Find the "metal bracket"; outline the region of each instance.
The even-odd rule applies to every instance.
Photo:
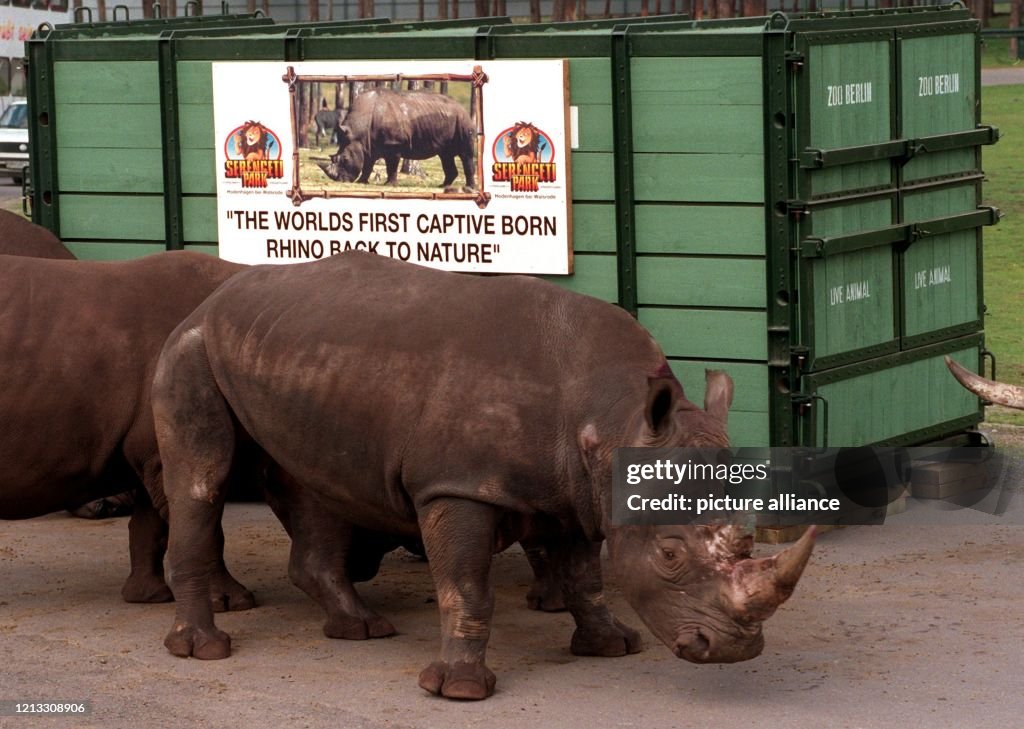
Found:
[[[821,409],[823,419],[823,429],[822,433],[823,441],[820,447],[827,448],[829,439],[828,436],[829,420],[828,413],[829,405],[827,399],[815,393],[809,394],[800,393],[792,396],[793,405],[797,412],[798,416],[802,417],[812,412],[814,401],[820,401],[822,406]]]

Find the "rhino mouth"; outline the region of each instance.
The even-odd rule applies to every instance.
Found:
[[[760,655],[764,647],[763,633],[759,630],[748,638],[738,640],[732,636],[719,636],[713,632],[697,629],[684,632],[679,635],[671,648],[676,657],[695,663],[733,663],[752,659]]]
[[[336,166],[332,164],[328,164],[321,162],[317,162],[317,166],[330,178],[336,181],[343,181],[339,172]]]

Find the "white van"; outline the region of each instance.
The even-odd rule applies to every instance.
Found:
[[[23,177],[23,170],[29,163],[28,109],[26,99],[15,99],[0,116],[0,176],[12,177],[15,184],[21,185]]]

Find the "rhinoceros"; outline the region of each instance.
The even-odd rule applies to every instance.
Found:
[[[400,159],[423,160],[439,155],[444,173],[442,187],[448,190],[457,177],[456,156],[461,160],[467,190],[475,187],[474,153],[476,134],[469,114],[458,102],[444,94],[424,91],[397,92],[385,89],[375,89],[357,95],[343,123],[338,128],[339,147],[328,165],[320,165],[327,175],[336,181],[368,183],[376,160],[383,158],[386,164],[388,185],[396,185],[398,167]]]
[[[75,506],[140,484],[128,530],[131,572],[121,592],[128,602],[158,602],[173,599],[162,574],[167,528],[156,509],[165,509],[161,480],[161,467],[150,408],[150,385],[160,349],[170,332],[216,287],[243,267],[196,252],[169,252],[131,261],[109,263],[0,256],[0,369],[3,373],[0,401],[0,519],[24,519]],[[245,609],[253,604],[252,594],[233,579],[220,560],[210,589],[217,608]]]
[[[978,396],[993,403],[1016,409],[1024,409],[1024,388],[999,382],[982,377],[967,369],[946,355],[945,361],[951,372],[961,385]]]
[[[0,210],[0,255],[12,255],[53,259],[74,259],[75,257],[52,232],[44,227],[32,223],[21,216],[8,211]]]
[[[527,276],[475,277],[433,270],[359,251],[308,264],[253,268],[234,277],[197,308],[169,337],[157,367],[152,398],[170,516],[168,557],[178,606],[165,645],[173,655],[215,660],[230,655],[230,637],[216,627],[207,594],[227,480],[240,444],[253,440],[281,473],[274,487],[292,538],[290,569],[293,579],[328,610],[327,634],[354,639],[391,635],[394,627],[362,602],[342,570],[351,548],[351,526],[423,541],[436,588],[442,635],[440,657],[420,672],[419,685],[432,694],[482,700],[494,691],[495,678],[484,662],[494,602],[489,577],[491,555],[520,540],[543,546],[577,626],[569,647],[578,655],[618,656],[641,650],[639,633],[613,617],[602,597],[600,543],[608,539],[611,562],[635,611],[678,656],[698,663],[754,658],[763,648],[761,623],[790,595],[811,553],[813,529],[791,548],[771,558],[751,559],[752,537],[731,527],[616,527],[610,520],[612,451],[621,446],[725,447],[733,381],[721,371],[708,373],[704,410],[688,401],[653,338],[632,316],[614,306]]]

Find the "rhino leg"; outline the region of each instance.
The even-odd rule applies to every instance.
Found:
[[[355,640],[390,636],[396,632],[390,622],[366,606],[354,588],[346,570],[353,542],[354,528],[339,520],[306,491],[295,486],[287,474],[279,473],[277,480],[285,485],[281,488],[272,488],[268,502],[292,539],[289,563],[289,575],[293,583],[305,592],[327,612],[327,620],[322,631],[327,637]]]
[[[432,694],[459,699],[485,699],[493,693],[496,680],[492,671],[484,664],[494,600],[490,578],[491,556],[495,542],[497,515],[494,508],[482,503],[450,498],[436,498],[419,508],[418,519],[436,590],[441,619],[442,644],[439,659],[426,667],[419,675],[419,686]]]
[[[125,601],[131,603],[149,603],[168,602],[174,600],[173,595],[164,578],[163,561],[167,546],[167,523],[161,518],[144,489],[140,489],[135,497],[134,508],[129,521],[129,550],[131,571],[122,589],[122,596]]]
[[[571,641],[571,652],[575,655],[613,657],[636,653],[642,650],[642,641],[637,631],[622,623],[612,615],[604,599],[600,560],[601,544],[588,541],[580,535],[563,542],[548,544],[548,550],[553,570],[561,584],[566,605],[575,620],[576,628]]]
[[[548,612],[556,612],[565,611],[566,607],[560,583],[551,568],[550,560],[545,548],[540,545],[522,541],[523,548],[534,574],[534,581],[527,595],[527,605],[529,609]]]
[[[366,155],[361,175],[357,180],[357,182],[365,184],[369,183],[370,178],[372,174],[376,160],[372,155]]]
[[[466,191],[472,191],[476,189],[475,178],[475,168],[473,162],[474,158],[472,150],[461,154],[460,157],[466,183],[465,187]]]
[[[226,496],[226,485],[236,448],[235,426],[228,406],[212,378],[201,335],[194,331],[169,341],[158,366],[153,388],[153,412],[163,468],[163,479],[169,515],[168,561],[172,578],[171,585],[177,602],[174,623],[163,643],[173,655],[219,660],[230,655],[230,637],[215,627],[210,596],[215,592],[228,592],[232,586],[220,584],[224,575],[222,555],[224,533],[219,529]]]
[[[458,174],[456,165],[454,155],[447,153],[440,155],[440,158],[444,174],[444,179],[442,185],[446,192],[450,192],[454,191],[451,186]]]
[[[401,158],[399,154],[390,154],[385,157],[385,161],[387,173],[387,184],[391,186],[396,186],[399,165]]]

